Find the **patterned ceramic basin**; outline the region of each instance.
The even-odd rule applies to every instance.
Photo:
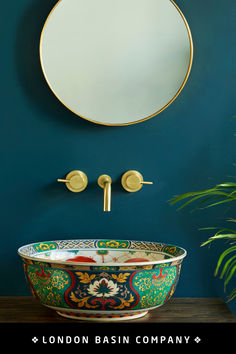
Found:
[[[145,315],[148,311],[164,304],[174,293],[180,274],[182,260],[186,255],[186,251],[182,248],[170,245],[153,242],[120,240],[87,240],[67,240],[49,241],[25,245],[17,250],[22,259],[26,277],[32,293],[42,304],[56,310],[61,316],[82,320],[112,321],[116,320],[137,318]]]

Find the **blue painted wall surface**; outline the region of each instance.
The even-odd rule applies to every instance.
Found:
[[[222,281],[213,276],[217,258],[225,244],[212,245],[210,249],[200,247],[201,242],[208,238],[209,233],[197,230],[201,227],[226,225],[226,218],[235,216],[235,209],[220,207],[206,211],[190,212],[191,208],[179,212],[167,202],[174,195],[211,186],[235,176],[235,121],[232,117],[235,113],[235,27],[236,7],[235,0],[190,0],[176,1],[189,22],[194,42],[194,61],[190,77],[183,91],[170,107],[156,117],[143,123],[126,127],[107,127],[92,124],[74,115],[59,102],[48,87],[41,72],[38,50],[40,33],[45,19],[56,1],[40,0],[22,0],[13,2],[3,2],[1,6],[1,61],[1,127],[0,131],[1,171],[0,207],[1,223],[1,272],[0,295],[29,295],[17,249],[21,245],[42,240],[73,238],[120,238],[158,241],[180,245],[189,252],[185,259],[179,284],[174,296],[181,297],[225,297]],[[154,180],[154,186],[145,186],[139,193],[129,194],[123,191],[120,184],[120,176],[128,169],[140,170],[147,180]],[[80,194],[72,194],[63,185],[56,182],[56,178],[63,178],[66,173],[78,168],[88,174],[89,182],[87,190]],[[111,174],[113,180],[112,197],[112,213],[102,212],[102,191],[97,185],[96,180],[101,173]],[[231,310],[236,312],[235,303],[230,303]]]

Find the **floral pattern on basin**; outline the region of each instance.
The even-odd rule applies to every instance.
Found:
[[[41,303],[54,309],[61,315],[74,318],[103,320],[111,318],[126,319],[143,315],[149,310],[162,305],[173,295],[179,279],[182,261],[186,254],[185,250],[179,247],[152,242],[136,241],[110,240],[61,240],[59,241],[50,241],[33,244],[21,247],[18,251],[22,258],[26,277],[32,293]]]
[[[88,292],[90,295],[98,297],[111,297],[117,295],[118,291],[119,293],[119,288],[112,280],[108,280],[105,278],[100,279],[102,280],[96,281],[92,284],[89,285]]]

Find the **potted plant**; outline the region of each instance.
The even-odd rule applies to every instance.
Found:
[[[184,204],[181,205],[178,210],[182,209],[188,205],[193,202],[200,201],[199,206],[204,208],[208,208],[213,207],[220,204],[231,203],[236,202],[236,183],[228,182],[219,184],[212,188],[200,191],[193,192],[187,193],[173,197],[170,201],[171,205],[184,201]],[[201,244],[202,247],[212,242],[215,242],[221,240],[225,240],[228,244],[227,248],[221,253],[218,259],[215,271],[215,277],[219,274],[220,278],[224,280],[224,291],[236,272],[236,230],[228,228],[222,228],[208,227],[203,229],[214,230],[218,229],[208,240]],[[232,300],[236,295],[236,288],[234,288],[228,296],[228,301]],[[227,221],[235,223],[236,219],[231,218]]]

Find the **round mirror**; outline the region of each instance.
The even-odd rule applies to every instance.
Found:
[[[171,104],[181,91],[189,75],[192,63],[193,49],[191,34],[187,23],[182,13],[172,0],[60,0],[52,10],[46,21],[41,35],[40,46],[40,59],[44,75],[49,86],[56,96],[66,107],[79,116],[95,123],[118,126],[131,124],[143,121],[158,114]]]

